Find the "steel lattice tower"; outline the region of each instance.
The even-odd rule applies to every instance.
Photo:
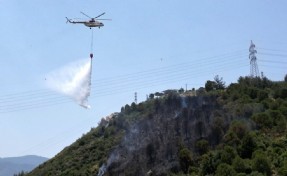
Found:
[[[259,75],[259,71],[257,63],[257,59],[256,55],[257,51],[255,49],[255,45],[252,41],[251,39],[251,44],[249,49],[250,55],[249,53],[250,65],[250,76],[253,78],[261,76]]]

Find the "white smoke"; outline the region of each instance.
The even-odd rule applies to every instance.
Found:
[[[74,100],[80,105],[85,108],[90,108],[90,105],[88,103],[88,97],[90,96],[91,86],[91,73],[92,63],[91,59],[86,59],[75,62],[74,62],[57,70],[53,71],[46,76],[46,82],[47,86],[53,90],[68,96],[70,97]]]
[[[103,164],[100,168],[98,173],[97,176],[103,176],[105,173],[107,168],[105,164]]]

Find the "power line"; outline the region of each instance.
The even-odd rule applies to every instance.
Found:
[[[200,76],[205,74],[206,73],[202,71],[198,71],[188,72],[176,71],[178,72],[173,72],[173,73],[167,76],[163,75],[160,75],[152,77],[147,80],[143,80],[139,79],[136,80],[131,83],[129,82],[116,85],[116,87],[114,87],[118,90],[120,85],[121,86],[124,87],[128,87],[132,85],[136,85],[138,84],[143,85],[147,83],[160,83],[166,80],[168,81],[171,80],[175,80],[173,81],[180,80],[185,80],[189,78],[193,78],[193,77],[198,75]],[[246,63],[241,63],[235,62],[231,64],[226,64],[220,65],[213,68],[220,68],[219,72],[220,71],[224,70],[227,67],[236,68],[236,66],[243,65],[241,64],[246,65]],[[106,89],[102,89],[106,92],[106,91],[109,92],[109,91],[114,89],[113,87],[107,87]],[[205,72],[207,73],[213,73],[217,70],[215,69]],[[96,90],[98,89],[93,89],[96,91],[100,93],[104,93],[102,91],[100,92]]]
[[[59,102],[61,103],[68,102],[66,101],[61,99],[56,97],[57,98],[49,99],[45,99],[45,101],[40,104],[39,103],[39,102],[32,101],[32,103],[28,104],[28,105],[24,103],[25,104],[17,104],[17,107],[15,107],[15,104],[11,105],[9,105],[10,110],[13,110],[19,108],[18,106],[20,106],[21,109],[26,109],[32,107],[38,107],[43,105],[44,106],[52,104],[55,104]],[[177,80],[186,79],[190,77],[194,77],[189,75],[185,76],[181,74],[180,75],[176,74],[175,73],[174,77],[168,77],[168,78],[164,80],[160,79],[162,80],[155,79],[154,82],[153,82],[149,80],[150,85],[156,83],[163,83],[163,81],[169,82],[174,80],[170,78],[174,78],[175,82]],[[109,91],[105,91],[107,92],[94,93],[98,96],[109,94]],[[136,86],[140,86],[147,84],[144,82],[140,82],[140,84],[136,84]],[[122,89],[117,88],[116,90],[124,90],[127,88],[124,86],[123,85]],[[7,107],[2,107],[2,111],[3,110],[8,107],[6,106]],[[202,75],[200,72],[199,75]],[[130,84],[129,87],[131,87]],[[223,68],[225,67],[224,65]],[[195,75],[194,73],[193,75]],[[56,100],[58,101],[55,101]]]
[[[122,93],[166,84],[173,82],[186,81],[186,79],[192,79],[217,72],[240,68],[247,66],[242,58],[248,55],[241,51],[239,51],[217,56],[209,57],[204,60],[200,59],[192,62],[181,63],[176,65],[152,69],[147,70],[130,74],[123,75],[116,77],[94,80],[92,86],[91,99],[99,97]],[[0,96],[0,113],[4,113],[46,107],[66,103],[71,101],[71,98],[59,95],[49,90],[34,90],[32,91],[27,91],[19,93],[9,94]],[[270,60],[261,60],[264,62],[270,62]],[[113,82],[113,86],[108,86],[112,82]],[[207,72],[203,71],[205,69],[209,70]]]
[[[273,60],[272,62],[272,60],[260,59],[260,62],[263,62],[273,64],[287,64],[287,61],[277,61]]]
[[[164,71],[167,70],[167,71],[171,69],[171,68],[175,68],[185,66],[191,66],[199,63],[203,65],[204,63],[208,62],[208,63],[213,61],[218,62],[218,60],[226,61],[222,59],[230,60],[232,57],[236,57],[234,58],[248,54],[242,51],[244,50],[240,50],[232,53],[226,53],[221,55],[209,57],[205,57],[192,61],[181,63],[175,65],[163,67],[158,68],[150,69],[143,71],[132,73],[131,74],[119,75],[116,77],[108,77],[97,80],[95,81],[107,82],[105,81],[116,80],[121,79],[122,77],[126,78],[133,77],[136,75],[140,75],[148,73],[150,74],[157,73],[159,69],[160,70]]]
[[[283,57],[287,57],[287,54],[278,54],[270,53],[260,52],[257,54],[261,55],[274,56]]]
[[[271,49],[267,48],[257,47],[259,49],[265,51],[263,50],[269,51],[282,52],[287,53],[287,50]]]
[[[145,78],[152,75],[156,75],[152,77],[149,78],[153,78],[162,79],[158,77],[160,76],[164,77],[162,78],[169,77],[175,75],[181,76],[179,75],[181,74],[192,73],[197,72],[199,71],[192,69],[187,69],[191,66],[190,65],[186,66],[185,64],[184,66],[180,67],[174,69],[172,68],[168,70],[163,70],[165,71],[160,70],[157,72],[151,72],[153,73],[146,72],[145,74],[139,75],[136,74],[132,77],[128,77],[128,79],[122,78],[123,79],[118,79],[116,80],[120,83],[128,84],[126,85],[129,86],[131,81],[133,83],[138,81],[142,82],[141,78],[142,79],[147,79]],[[23,92],[24,96],[20,93],[6,95],[5,97],[0,97],[0,103],[1,101],[2,100],[8,100],[11,98],[22,98],[31,97],[29,98],[36,96],[36,98],[40,98],[35,95],[47,96],[54,95],[55,95],[55,92],[45,90],[47,91],[39,91],[36,93],[32,92],[34,91],[27,92]],[[227,63],[221,62],[219,65],[217,61],[207,63],[203,66],[209,66],[209,64],[212,68],[216,68],[218,66],[228,66],[229,64],[233,64],[240,63],[240,59],[236,62],[233,60],[229,59]],[[106,79],[107,83],[103,85],[106,88],[102,90],[107,90],[107,85],[110,84],[111,80]],[[97,83],[93,83],[93,87],[97,89],[97,88],[102,87]],[[201,69],[203,64],[199,64],[201,65],[194,65],[194,67],[197,67]],[[113,82],[115,85],[114,87],[118,87],[118,85],[122,85],[123,84],[115,84],[116,82]]]
[[[99,80],[94,80],[93,85],[97,85],[94,87],[98,87],[107,86],[107,82],[109,85],[111,81],[125,82],[127,81],[136,79],[149,76],[152,75],[167,74],[170,72],[174,72],[179,70],[183,70],[189,67],[199,67],[203,65],[203,63],[194,62],[191,62],[187,63],[182,63],[177,65],[161,68],[153,69],[135,73],[124,75],[114,77],[106,78]],[[49,90],[33,90],[31,91],[26,91],[18,93],[4,95],[0,96],[0,99],[10,99],[14,97],[32,97],[40,95],[45,95],[49,96],[54,94],[54,92]],[[215,59],[211,60],[207,60],[208,64],[204,64],[207,65],[214,64],[218,63],[218,59],[220,59],[216,57],[212,57]],[[228,57],[226,61],[231,61],[232,57]],[[236,57],[241,56],[239,55],[235,55]]]
[[[191,75],[196,74],[200,74],[205,73],[201,70],[197,69],[190,69],[187,68],[183,69],[173,70],[168,73],[162,74],[155,74],[148,76],[150,77],[145,76],[137,77],[136,79],[122,80],[122,79],[118,81],[118,85],[117,83],[116,85],[114,81],[114,86],[123,85],[130,85],[130,83],[141,82],[145,80],[149,80],[149,81],[154,79],[159,80],[168,78],[166,79],[168,79],[175,76],[176,77],[181,77],[179,76],[188,74]],[[235,66],[238,64],[244,64],[242,61],[238,62],[231,61],[228,63],[222,63],[215,65],[212,63],[210,63],[210,66],[213,67],[213,68],[207,67],[208,70],[212,70],[215,68],[219,67],[230,66]],[[96,84],[93,84],[94,87],[95,85],[95,89],[98,89],[102,87]],[[108,87],[103,90],[106,90],[110,88],[111,87]]]
[[[51,106],[66,103],[72,101],[67,99],[66,100],[50,101],[47,100],[46,102],[29,104],[23,104],[17,107],[12,107],[4,109],[1,110],[0,113],[4,113],[13,112],[24,110],[33,109],[38,108]],[[103,96],[113,95],[115,94],[129,92],[135,89],[141,89],[153,86],[157,83],[157,84],[161,84],[161,85],[175,81],[179,79],[175,77],[174,79],[168,79],[160,82],[158,81],[151,82],[150,84],[146,84],[136,85],[136,87],[128,88],[128,89],[123,87],[123,89],[116,89],[116,91],[111,92],[107,92],[95,95],[91,94],[94,95],[89,99],[91,99]],[[186,78],[194,78],[197,76],[193,76],[187,75],[186,77],[182,77],[182,80],[186,80]],[[233,69],[240,68],[240,66],[236,64],[236,68],[231,68]],[[226,70],[223,66],[219,71],[224,69],[225,72]],[[205,74],[199,74],[201,75],[197,77],[200,77]],[[247,65],[243,65],[244,67]]]

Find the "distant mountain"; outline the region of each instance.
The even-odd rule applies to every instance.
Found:
[[[0,176],[12,176],[22,171],[27,172],[31,171],[33,169],[40,164],[41,164],[49,159],[48,158],[37,156],[31,155],[27,155],[29,156],[14,157],[0,158]]]

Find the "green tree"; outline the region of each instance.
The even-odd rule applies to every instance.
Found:
[[[280,167],[278,171],[279,175],[283,176],[287,176],[287,161],[284,161],[283,165]]]
[[[186,148],[184,148],[180,150],[179,153],[179,160],[182,171],[186,174],[188,173],[188,170],[192,163],[192,154],[190,150]]]
[[[131,111],[136,111],[137,107],[135,102],[133,102],[130,107],[131,109]]]
[[[209,140],[209,141],[211,145],[215,145],[219,144],[224,134],[224,119],[222,117],[218,116],[219,117],[215,117],[212,123],[211,128],[211,136],[212,140]]]
[[[158,97],[163,96],[163,93],[158,92],[157,91],[154,95]]]
[[[150,99],[154,99],[154,94],[150,94],[149,97]]]
[[[247,176],[265,176],[263,174],[257,171],[254,171]]]
[[[257,92],[257,96],[260,102],[261,101],[265,99],[268,98],[268,92],[264,90],[261,90]]]
[[[271,118],[268,113],[262,112],[264,113],[258,113],[252,116],[251,118],[256,124],[259,129],[264,128],[270,128],[272,127],[272,123],[273,123]]]
[[[261,79],[262,87],[260,88],[265,88],[273,86],[272,85],[272,80],[271,82],[268,78],[264,77]]]
[[[286,129],[286,120],[284,116],[281,112],[282,111],[276,110],[271,110],[269,111],[268,112],[269,116],[270,114],[271,119],[273,119],[273,125],[277,128],[275,129],[279,132],[284,132]]]
[[[225,81],[224,83],[222,76],[220,79],[218,75],[217,74],[214,78],[215,84],[215,89],[217,90],[221,90],[225,89]]]
[[[17,174],[12,175],[14,176],[25,176],[25,172],[23,171],[22,171]]]
[[[247,94],[248,94],[250,98],[255,99],[256,99],[259,91],[259,89],[254,87],[249,87],[247,90]]]
[[[240,85],[249,87],[249,86],[253,85],[251,84],[252,80],[250,77],[241,77],[243,76],[239,77],[238,82]]]
[[[254,156],[252,160],[252,169],[256,171],[260,172],[267,175],[268,176],[270,176],[272,172],[271,171],[271,164],[269,160],[268,159],[267,155],[265,154],[261,151],[256,151],[254,154]]]
[[[237,173],[245,173],[246,171],[246,167],[247,169],[246,163],[243,159],[238,156],[236,156],[233,161],[232,164],[233,167]]]
[[[224,136],[223,140],[225,144],[235,147],[237,147],[241,142],[237,135],[233,132],[229,130],[225,136]]]
[[[197,141],[195,145],[196,149],[200,155],[202,155],[208,152],[209,146],[208,141],[204,139]]]
[[[253,152],[256,150],[257,146],[255,139],[253,135],[249,133],[248,133],[243,137],[242,142],[242,143],[239,149],[240,156],[243,158],[251,158]]]
[[[243,122],[245,121],[240,121],[236,120],[232,122],[230,126],[229,130],[235,133],[239,139],[242,139],[245,135],[247,132],[247,128],[246,123]]]
[[[217,167],[215,176],[232,176],[236,174],[236,173],[232,166],[229,165],[225,163],[220,164],[218,167]]]
[[[233,147],[227,146],[225,146],[223,150],[221,152],[221,161],[228,164],[232,164],[233,159],[237,156],[237,154]]]
[[[121,113],[124,113],[125,108],[123,107],[121,107]]]
[[[287,88],[282,88],[280,92],[280,97],[284,99],[287,98]]]
[[[178,93],[182,94],[183,92],[184,94],[184,89],[182,88],[181,87],[178,91]]]
[[[216,86],[216,83],[213,81],[208,80],[205,84],[205,90],[208,92],[214,90]]]
[[[206,154],[205,153],[202,157],[201,166],[201,174],[199,175],[204,175],[202,176],[209,175],[215,173],[217,166],[218,165],[216,161],[215,160],[214,154],[210,153]]]
[[[197,96],[201,96],[205,95],[206,91],[203,87],[201,87],[196,90],[196,94]]]
[[[125,113],[128,114],[131,112],[131,109],[129,105],[127,104],[126,103],[124,110],[125,108]]]
[[[155,99],[154,102],[154,109],[156,113],[160,110],[161,105],[161,101],[159,99]]]

